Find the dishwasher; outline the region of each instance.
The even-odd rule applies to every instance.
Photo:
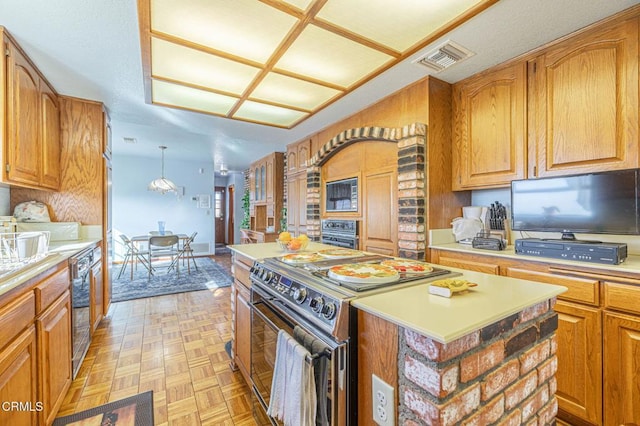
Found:
[[[101,258],[101,248],[99,247],[88,248],[69,258],[69,262],[70,274],[72,282],[71,288],[72,304],[72,364],[73,378],[75,378],[90,345],[92,328],[91,314],[92,296],[95,292],[92,288],[92,281],[99,279],[99,284],[101,284],[101,277],[93,278],[92,271],[99,267]]]

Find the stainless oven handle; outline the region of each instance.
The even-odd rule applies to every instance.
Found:
[[[268,324],[271,329],[277,332],[280,328],[271,321],[260,309],[257,305],[263,305],[267,309],[268,309],[276,315],[282,320],[292,329],[294,328],[294,324],[287,318],[285,318],[283,314],[277,311],[270,308],[266,303],[262,302],[251,303],[252,308],[252,312],[256,313],[262,320]]]

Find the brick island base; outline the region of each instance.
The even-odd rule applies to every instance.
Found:
[[[525,309],[500,321],[468,334],[445,345],[412,331],[405,329],[400,331],[399,372],[399,403],[398,412],[399,424],[405,426],[428,425],[436,426],[455,425],[554,425],[557,411],[555,372],[557,367],[555,332],[558,324],[557,314],[553,310],[555,298]]]

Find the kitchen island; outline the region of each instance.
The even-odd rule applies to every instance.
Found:
[[[415,285],[390,287],[374,294],[354,297],[350,302],[358,316],[358,335],[351,338],[358,346],[358,424],[366,424],[371,418],[372,407],[371,375],[375,374],[390,383],[399,398],[389,413],[405,424],[485,424],[497,421],[518,424],[537,419],[540,425],[550,423],[555,417],[557,406],[555,398],[556,347],[555,336],[558,315],[553,311],[556,296],[567,289],[561,286],[549,285],[450,268],[464,279],[479,284],[466,293],[447,298],[428,294],[429,283],[417,281]],[[250,287],[249,266],[253,260],[283,254],[274,243],[233,246],[235,266],[244,265],[235,270],[236,286],[241,297],[245,281]],[[245,296],[236,299],[235,331],[239,339],[234,345],[242,353],[243,320],[238,318],[238,312],[243,312]],[[306,251],[319,250],[328,246],[310,243]],[[251,332],[244,330],[245,339],[251,339]],[[379,333],[381,329],[396,330],[390,333]],[[249,370],[244,373],[249,380]]]
[[[556,347],[555,334],[559,317],[553,310],[555,297],[567,289],[561,286],[549,285],[450,268],[463,274],[460,278],[479,284],[466,292],[446,298],[428,293],[429,283],[356,299],[351,304],[358,309],[397,326],[397,355],[398,371],[396,389],[399,389],[397,415],[401,424],[419,425],[487,424],[497,422],[501,424],[522,424],[535,420],[540,424],[552,424],[558,407],[555,398]],[[387,342],[392,348],[395,342]]]

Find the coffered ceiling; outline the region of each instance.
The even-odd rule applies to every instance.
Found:
[[[394,65],[493,4],[499,0],[337,0],[180,0],[138,0],[146,102],[289,129]]]

